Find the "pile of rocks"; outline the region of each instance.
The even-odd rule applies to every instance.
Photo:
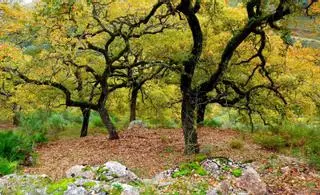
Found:
[[[135,174],[122,164],[114,161],[110,161],[102,165],[94,166],[75,165],[66,171],[66,178],[58,184],[51,181],[49,177],[45,175],[19,175],[13,174],[0,178],[0,194],[14,194],[16,193],[32,195],[53,194],[76,195],[100,195],[111,194],[115,191],[124,195],[138,195],[141,191],[140,186],[152,185],[156,189],[160,189],[165,186],[169,186],[179,179],[173,175],[180,169],[178,167],[168,170],[158,174],[151,179],[140,179]],[[240,164],[224,158],[211,158],[200,162],[199,165],[208,172],[207,177],[213,178],[217,181],[215,185],[210,187],[207,191],[207,195],[224,194],[267,194],[266,186],[261,180],[260,176],[252,166]],[[240,175],[234,175],[233,170],[240,170]]]

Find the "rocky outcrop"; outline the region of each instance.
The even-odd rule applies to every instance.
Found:
[[[110,161],[102,165],[96,166],[90,166],[76,165],[72,167],[68,170],[66,172],[66,177],[69,178],[80,178],[101,181],[127,183],[141,180],[136,175],[126,167],[118,162],[114,161]]]
[[[66,178],[62,180],[54,182],[46,175],[18,175],[14,174],[5,176],[0,179],[0,195],[5,194],[19,194],[38,195],[53,194],[76,195],[103,195],[110,194],[133,195],[138,195],[142,192],[154,193],[158,194],[167,193],[168,189],[172,188],[179,191],[179,187],[185,190],[191,189],[190,192],[210,195],[223,194],[255,194],[262,195],[267,194],[266,184],[261,179],[259,175],[252,166],[234,162],[229,159],[223,158],[212,158],[199,162],[195,162],[164,171],[156,175],[151,179],[141,179],[126,167],[118,162],[110,161],[98,166],[93,166],[75,165],[66,171]],[[194,184],[192,179],[201,180],[200,184]],[[200,186],[205,182],[208,182],[205,188]]]
[[[66,177],[68,178],[79,177],[87,179],[93,179],[95,178],[95,174],[93,170],[91,170],[91,168],[81,165],[76,165],[74,166],[73,166],[69,169],[66,171]]]
[[[236,180],[236,186],[245,190],[250,194],[254,194],[261,195],[267,194],[266,184],[262,181],[259,175],[256,170],[249,166],[244,170],[243,175]]]

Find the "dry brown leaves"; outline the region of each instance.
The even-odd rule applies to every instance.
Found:
[[[78,164],[84,164],[95,165],[104,163],[112,160],[121,162],[141,177],[151,177],[157,173],[176,166],[180,163],[189,160],[194,156],[183,156],[183,137],[181,129],[135,129],[128,131],[124,131],[120,133],[121,139],[111,141],[106,138],[106,135],[90,136],[83,138],[61,140],[38,146],[37,151],[39,155],[38,165],[34,167],[25,167],[25,173],[46,174],[55,179],[62,178],[66,170],[72,166]],[[255,161],[257,165],[263,173],[262,178],[267,184],[273,193],[281,192],[283,194],[289,194],[298,188],[300,192],[304,191],[307,192],[312,184],[313,189],[320,188],[320,178],[317,178],[312,170],[308,169],[308,173],[305,172],[287,176],[283,179],[283,174],[266,174],[262,168],[267,159],[275,153],[263,150],[258,146],[252,143],[249,135],[245,135],[232,130],[223,130],[208,128],[202,128],[198,130],[199,134],[199,142],[204,153],[209,153],[213,156],[221,156],[228,157],[237,161]],[[241,139],[245,140],[245,144],[243,148],[239,150],[230,148],[229,144],[231,139]],[[296,181],[292,183],[287,183],[290,179]],[[277,180],[280,184],[274,185]]]

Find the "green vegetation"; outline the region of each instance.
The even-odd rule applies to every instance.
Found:
[[[14,161],[15,162],[11,162],[6,159],[7,158],[0,157],[0,176],[1,176],[13,173],[17,168],[18,164],[18,163]]]
[[[231,172],[233,176],[238,177],[242,176],[242,170],[243,169],[240,168],[232,170],[232,172]]]
[[[1,166],[0,171],[0,175],[5,175],[11,173],[13,173],[18,167],[18,165],[23,163],[28,156],[32,155],[33,151],[33,142],[31,138],[24,135],[20,132],[15,132],[10,131],[6,132],[0,132],[0,162]]]
[[[179,170],[173,173],[172,177],[174,178],[177,177],[188,176],[192,174],[197,174],[201,176],[203,176],[207,175],[207,173],[205,169],[197,162],[195,161],[196,162],[183,163],[179,166]]]
[[[57,195],[63,195],[64,193],[64,191],[66,191],[69,184],[75,181],[75,179],[73,178],[64,178],[66,179],[62,179],[56,182],[52,183],[47,186],[47,192],[48,194]]]
[[[232,149],[242,149],[244,147],[244,143],[243,140],[238,139],[234,139],[232,140],[231,140],[229,144]]]
[[[112,188],[110,192],[108,192],[112,195],[121,195],[122,191],[124,190],[121,184],[116,183],[112,185]]]
[[[285,140],[279,135],[270,135],[265,133],[261,133],[254,136],[254,138],[255,142],[259,144],[263,147],[267,149],[272,150],[278,151],[286,145]]]
[[[320,87],[319,50],[300,43],[294,43],[291,35],[307,36],[311,38],[317,37],[319,17],[309,19],[305,14],[319,15],[319,4],[314,1],[308,6],[299,7],[291,0],[271,1],[262,5],[260,1],[252,0],[245,1],[237,6],[231,7],[223,0],[183,1],[151,1],[147,0],[109,1],[104,2],[67,0],[63,3],[42,0],[28,8],[14,0],[0,2],[0,86],[1,120],[10,120],[19,125],[15,133],[26,141],[17,142],[18,138],[8,134],[3,143],[2,156],[10,162],[21,163],[25,157],[31,153],[35,143],[41,143],[65,137],[86,136],[90,134],[108,132],[110,140],[119,139],[118,131],[126,128],[131,120],[141,119],[148,128],[172,128],[183,127],[185,144],[184,153],[189,154],[203,153],[209,155],[215,148],[209,145],[199,148],[196,124],[214,128],[229,128],[255,132],[254,141],[269,150],[279,151],[288,149],[310,160],[311,164],[318,166],[319,156],[319,134],[316,130],[319,126],[305,125],[311,123],[319,123],[320,103]],[[231,140],[230,147],[234,149],[240,149],[245,145],[238,140]],[[185,168],[179,174],[189,174],[191,167]],[[173,148],[167,147],[163,152],[170,153],[174,152]],[[181,17],[175,17],[178,11]]]
[[[284,122],[282,126],[268,130],[268,129],[258,132],[254,136],[254,141],[259,144],[263,147],[270,150],[281,151],[288,151],[292,155],[296,155],[297,157],[304,158],[308,160],[310,164],[320,169],[320,141],[319,143],[320,135],[319,126],[315,124],[315,125],[312,124],[308,125],[299,123],[297,124],[288,122]]]

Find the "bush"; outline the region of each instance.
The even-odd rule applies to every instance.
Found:
[[[195,173],[201,176],[207,175],[207,173],[205,169],[198,163],[200,162],[190,162],[188,163],[183,163],[179,166],[179,170],[173,173],[172,177],[174,178],[184,176],[188,176],[194,173]]]
[[[53,114],[49,116],[46,122],[48,127],[48,128],[53,129],[60,131],[64,130],[64,129],[70,122],[66,120],[65,119],[62,114],[57,113],[53,113]]]
[[[8,132],[0,132],[0,157],[7,159],[9,161],[24,161],[27,155],[28,156],[31,152],[32,154],[33,145],[31,140],[26,137],[16,134],[18,133]]]
[[[10,131],[11,132],[0,132],[0,175],[4,175],[12,173],[18,168],[18,164],[24,162],[27,156],[31,155],[33,151],[33,143],[30,138],[24,136]]]
[[[69,126],[73,124],[78,124],[82,122],[82,117],[76,114],[67,111],[61,112],[46,112],[41,110],[32,113],[23,115],[21,118],[21,125],[19,129],[27,134],[31,136],[36,143],[42,143],[48,141],[48,136],[52,138],[56,138],[59,133],[64,130]]]
[[[45,142],[48,140],[46,135],[48,130],[48,126],[45,123],[48,117],[48,113],[40,111],[37,111],[37,112],[26,115],[24,115],[21,117],[21,121],[19,130],[25,134],[31,137],[34,142],[39,143]]]
[[[103,127],[105,126],[102,121],[100,115],[96,112],[91,112],[90,120],[90,124],[94,127]]]
[[[302,124],[291,124],[287,122],[281,126],[279,131],[283,138],[286,138],[284,139],[288,140],[288,144],[292,147],[300,147],[306,144],[315,136],[316,136],[316,133],[314,127]]]
[[[259,134],[254,136],[254,141],[259,144],[264,148],[266,149],[278,151],[282,148],[286,146],[286,141],[279,135],[260,134]]]
[[[70,123],[72,123],[81,124],[82,122],[82,116],[79,115],[79,114],[68,111],[65,111],[61,113],[62,117],[67,121]]]
[[[209,120],[206,120],[203,122],[204,126],[217,128],[222,126],[223,122],[222,124],[221,120],[218,119],[220,118],[213,118]]]
[[[320,144],[319,140],[316,140],[312,141],[307,145],[306,150],[306,155],[308,158],[311,165],[316,167],[316,168],[320,169]]]
[[[14,161],[12,162],[7,160],[7,159],[0,157],[0,176],[1,176],[13,173],[17,168],[18,164],[18,163]]]
[[[236,139],[232,139],[234,140],[231,140],[229,144],[232,149],[242,149],[244,145],[244,142],[242,140]]]

